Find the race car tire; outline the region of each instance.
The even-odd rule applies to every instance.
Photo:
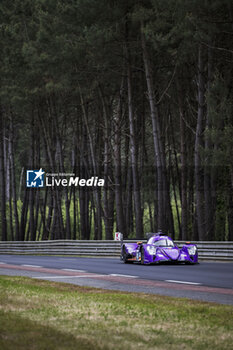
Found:
[[[145,253],[143,246],[141,249],[141,264],[144,265]]]
[[[124,263],[128,263],[127,256],[125,248],[125,246],[123,246],[123,250],[122,259]]]

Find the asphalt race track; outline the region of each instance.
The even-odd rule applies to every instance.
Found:
[[[85,258],[50,256],[0,255],[0,275],[17,275],[68,283],[95,287],[100,288],[133,292],[140,292],[190,298],[206,301],[233,305],[233,263],[201,262],[197,265],[166,265],[144,266],[137,264],[124,264],[120,259],[106,258]]]

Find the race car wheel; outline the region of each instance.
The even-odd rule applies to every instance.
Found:
[[[141,251],[141,264],[143,265],[144,264],[144,260],[145,256],[144,248],[142,246]]]
[[[125,247],[123,247],[123,251],[122,258],[124,263],[128,263],[127,259],[126,255],[127,256],[126,252]]]

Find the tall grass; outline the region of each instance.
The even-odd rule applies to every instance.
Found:
[[[232,348],[233,340],[233,307],[203,302],[152,295],[116,292],[39,280],[35,280],[23,277],[13,277],[1,276],[0,281],[0,350],[26,349],[95,349],[134,350],[139,349],[204,350],[208,349],[223,350]]]

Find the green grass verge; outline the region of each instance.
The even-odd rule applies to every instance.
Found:
[[[153,295],[116,292],[53,282],[32,279],[24,277],[18,277],[0,276],[0,350],[67,349],[112,349],[116,350],[133,349],[177,349],[181,350],[190,349],[217,349],[222,350],[231,348],[233,343],[233,307],[209,303]]]

